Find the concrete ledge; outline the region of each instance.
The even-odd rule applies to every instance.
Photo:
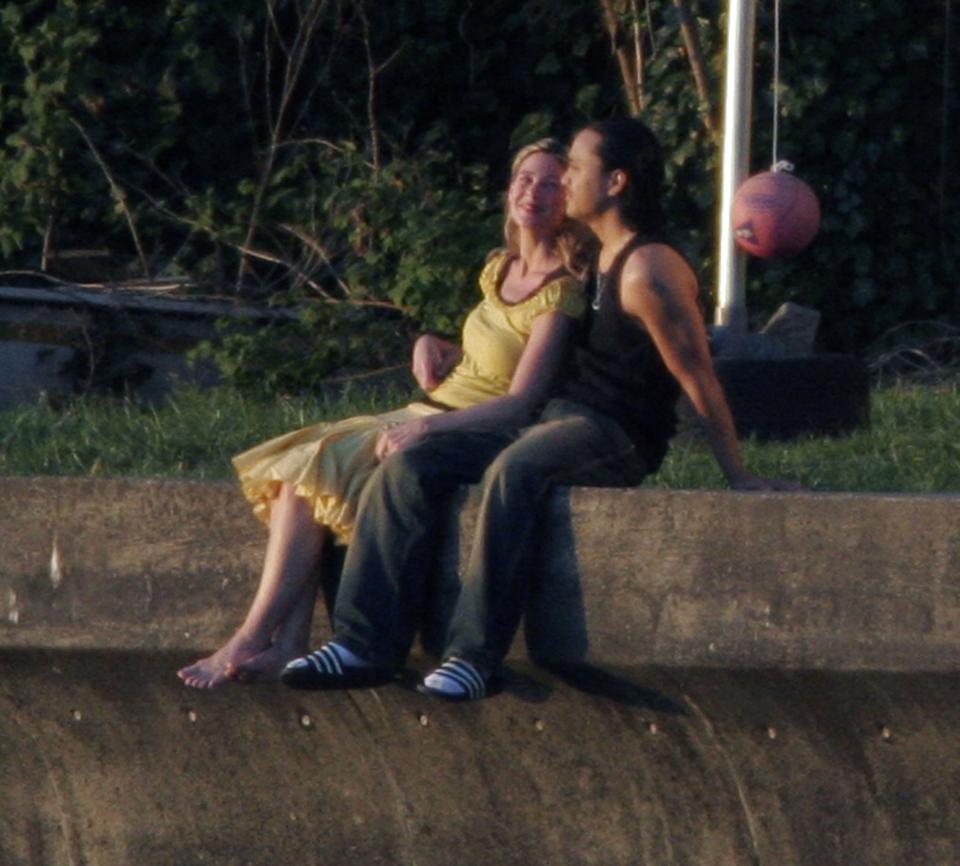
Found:
[[[245,609],[258,575],[264,534],[232,485],[73,479],[5,479],[0,496],[0,672],[0,863],[12,866],[194,866],[451,866],[746,866],[955,866],[960,860],[960,707],[957,497],[773,495],[575,490],[558,495],[545,522],[544,551],[528,613],[528,645],[537,657],[578,662],[545,670],[526,664],[519,645],[509,663],[505,693],[474,705],[450,705],[418,695],[409,676],[379,690],[301,694],[272,683],[199,692],[182,686],[175,669],[228,635]],[[445,574],[456,574],[456,538],[443,551]],[[461,520],[468,531],[474,510],[468,502]]]
[[[297,693],[276,685],[197,692],[183,688],[171,673],[184,659],[176,654],[0,649],[0,862],[7,866],[605,866],[953,866],[960,862],[960,804],[958,675],[646,669],[579,682],[580,689],[520,665],[508,693],[472,706],[447,705],[398,686],[347,693]]]
[[[960,496],[773,494],[576,489],[558,494],[545,521],[544,551],[527,616],[527,643],[535,659],[577,661],[620,668],[643,665],[955,672],[960,660]],[[30,647],[197,650],[212,647],[229,634],[244,612],[257,580],[265,535],[232,484],[88,479],[7,478],[0,493],[0,523],[5,541],[0,566],[0,647]],[[454,538],[444,551],[445,572],[455,572],[457,552]],[[473,505],[468,501],[461,518],[466,533],[473,521]],[[318,640],[325,629],[324,616],[318,616]]]

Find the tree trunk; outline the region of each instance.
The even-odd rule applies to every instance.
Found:
[[[642,71],[642,51],[631,52],[628,37],[625,32],[622,20],[625,12],[623,0],[601,0],[605,25],[611,40],[612,49],[618,60],[627,106],[631,116],[639,116],[643,107],[643,97],[639,83],[638,72]],[[638,38],[635,43],[635,47],[641,45]],[[641,65],[637,61],[637,54],[640,55]]]

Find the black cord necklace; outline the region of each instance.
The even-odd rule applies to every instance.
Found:
[[[599,310],[603,296],[609,281],[609,275],[614,272],[619,272],[622,261],[635,246],[646,241],[641,241],[639,233],[633,233],[622,245],[614,257],[607,272],[600,272],[598,260],[595,276],[595,291],[591,306],[594,311]]]

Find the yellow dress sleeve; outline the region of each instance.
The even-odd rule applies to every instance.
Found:
[[[462,408],[507,394],[512,378],[530,335],[534,320],[544,313],[557,311],[577,318],[586,306],[580,281],[568,276],[558,277],[545,285],[534,295],[516,304],[506,303],[499,296],[498,288],[509,254],[496,254],[487,264],[479,277],[484,300],[467,316],[462,333],[463,357],[459,364],[439,386],[428,394],[431,398],[452,408]]]
[[[558,312],[575,319],[580,318],[586,309],[586,299],[582,282],[573,276],[565,275],[553,280],[542,288],[536,295],[521,305],[517,312],[523,316],[525,329],[529,331],[533,322],[539,315],[550,312]]]
[[[483,297],[488,300],[492,300],[499,303],[498,290],[501,273],[511,255],[505,250],[493,254],[485,264],[479,276],[479,284]]]

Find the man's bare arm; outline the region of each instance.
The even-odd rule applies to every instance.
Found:
[[[756,477],[743,466],[734,422],[722,388],[716,376],[709,350],[706,331],[697,302],[698,285],[695,275],[682,257],[667,245],[654,244],[640,248],[631,255],[625,265],[621,282],[621,300],[625,311],[642,321],[660,353],[667,368],[676,379],[693,406],[721,469],[729,484],[736,489],[798,489],[794,483]]]

